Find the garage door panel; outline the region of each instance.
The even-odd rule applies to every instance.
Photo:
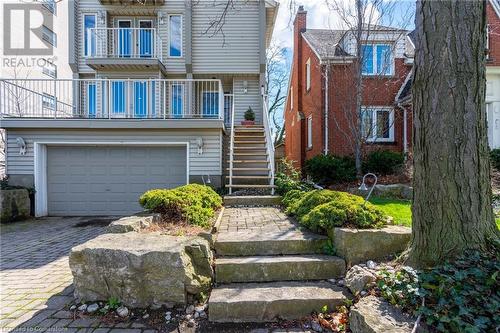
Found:
[[[49,215],[121,215],[130,214],[141,210],[138,201],[139,196],[146,191],[153,188],[167,188],[179,186],[185,184],[186,178],[186,147],[154,147],[98,146],[87,147],[83,146],[75,147],[62,146],[60,147],[48,147],[47,164],[47,177],[48,207]]]

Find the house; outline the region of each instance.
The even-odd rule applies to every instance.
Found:
[[[500,0],[490,0],[487,5],[487,15],[488,29],[487,48],[486,71],[486,79],[487,83],[486,92],[486,106],[488,126],[488,136],[489,144],[491,149],[500,148]]]
[[[236,0],[227,12],[223,11],[225,1],[145,0],[77,0],[56,2],[57,6],[67,3],[67,39],[59,42],[68,44],[68,63],[73,73],[69,79],[39,78],[29,79],[3,78],[0,82],[1,127],[7,132],[6,170],[12,185],[35,186],[35,215],[123,215],[139,211],[138,196],[150,188],[168,188],[192,182],[208,183],[215,187],[243,188],[248,187],[273,188],[274,166],[272,140],[270,136],[265,89],[265,51],[271,39],[278,6],[274,0]],[[250,107],[255,113],[256,125],[252,127],[237,126]]]
[[[320,30],[307,28],[307,12],[300,6],[295,18],[293,35],[294,47],[292,69],[287,100],[284,113],[286,140],[285,138],[286,157],[294,162],[297,167],[302,168],[305,161],[319,154],[353,155],[356,133],[362,137],[367,149],[387,149],[406,153],[410,150],[411,130],[411,113],[395,104],[395,98],[408,80],[412,65],[414,48],[406,30],[376,25],[367,25],[362,32],[362,78],[363,87],[361,116],[362,132],[355,130],[357,121],[355,86],[355,68],[357,61],[357,45],[354,30]]]

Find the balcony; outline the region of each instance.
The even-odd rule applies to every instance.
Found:
[[[233,99],[223,93],[221,81],[213,79],[202,80],[198,79],[169,80],[163,79],[111,79],[74,80],[24,79],[26,80],[4,79],[0,81],[0,115],[4,123],[12,120],[25,121],[30,120],[34,123],[41,124],[40,119],[63,120],[83,120],[105,122],[130,123],[131,120],[140,120],[153,122],[158,124],[165,121],[171,124],[183,120],[195,120],[200,127],[206,126],[207,122],[212,122],[214,127],[219,127],[223,126],[225,114],[229,116]]]
[[[85,60],[87,65],[96,70],[155,70],[160,69],[165,71],[162,61],[162,41],[156,29],[152,28],[90,28],[86,32],[85,54]]]
[[[150,5],[159,6],[164,4],[166,0],[100,0],[101,4],[106,5]]]

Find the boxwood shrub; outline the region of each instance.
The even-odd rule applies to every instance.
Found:
[[[344,192],[325,190],[315,190],[310,192],[292,191],[286,194],[282,201],[286,208],[286,213],[296,217],[301,225],[315,232],[321,233],[325,233],[330,229],[334,227],[375,228],[383,226],[386,222],[388,218],[383,212],[368,202],[364,204],[364,198]]]
[[[493,167],[499,171],[500,171],[500,148],[495,149],[491,150],[490,155],[490,159]]]
[[[315,182],[327,185],[329,185],[340,182],[349,182],[356,179],[356,171],[354,159],[351,157],[339,157],[332,155],[318,155],[305,162],[305,171]]]
[[[173,221],[182,221],[205,228],[209,228],[211,224],[211,220],[214,216],[216,210],[222,206],[222,198],[211,188],[207,186],[196,184],[190,184],[172,189],[156,189],[145,192],[140,198],[139,202],[144,209],[161,214],[163,218]]]
[[[387,150],[377,150],[372,152],[367,155],[363,162],[363,172],[370,172],[381,175],[385,175],[397,173],[403,165],[404,161],[404,156],[403,154]]]

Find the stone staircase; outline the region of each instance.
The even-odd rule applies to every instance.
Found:
[[[230,171],[231,150],[227,152],[228,156],[226,166],[226,186],[232,190],[237,189],[250,188],[273,189],[270,160],[266,145],[267,144],[264,126],[260,125],[254,125],[252,126],[235,126],[234,132],[233,167],[232,177]]]
[[[274,207],[262,207],[236,208],[226,207],[215,245],[216,256],[215,271],[217,286],[212,291],[209,301],[209,320],[215,322],[265,322],[280,319],[298,319],[304,317],[326,305],[330,309],[342,304],[350,295],[347,290],[334,285],[325,280],[345,276],[346,262],[338,257],[321,254],[329,238],[299,230],[291,219]]]

